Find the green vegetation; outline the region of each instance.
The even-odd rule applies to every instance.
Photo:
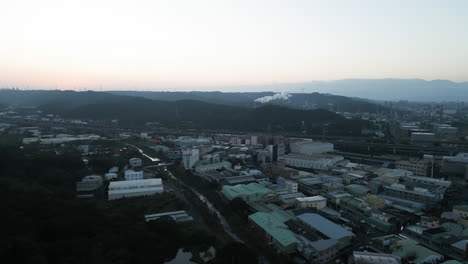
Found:
[[[186,248],[195,252],[201,252],[216,244],[215,237],[188,224],[177,224],[167,219],[146,223],[144,219],[144,214],[183,209],[185,205],[172,194],[166,193],[149,197],[111,201],[91,199],[83,200],[75,198],[74,184],[86,171],[80,158],[74,151],[58,155],[48,151],[22,150],[16,147],[1,147],[0,152],[0,198],[2,202],[2,216],[0,220],[0,256],[5,260],[12,260],[16,263],[162,263],[175,257],[179,248]]]
[[[116,95],[107,93],[89,92],[45,91],[16,91],[6,90],[0,92],[7,103],[29,104],[34,105],[46,113],[58,114],[66,118],[76,118],[108,121],[118,119],[121,126],[142,126],[147,122],[159,122],[163,127],[185,129],[199,129],[250,131],[269,131],[273,133],[284,133],[288,132],[314,134],[322,134],[326,125],[327,135],[344,135],[353,136],[361,134],[361,129],[372,125],[368,121],[351,119],[347,119],[339,115],[324,109],[304,110],[269,104],[257,108],[234,105],[225,105],[192,100],[164,101],[151,100],[147,98]],[[356,105],[366,104],[364,101]]]

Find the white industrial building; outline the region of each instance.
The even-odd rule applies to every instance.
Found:
[[[314,196],[310,197],[299,197],[295,199],[295,205],[300,208],[312,208],[321,209],[325,208],[327,204],[327,200],[325,197],[321,196]]]
[[[138,158],[132,158],[128,160],[130,161],[129,162],[130,166],[135,167],[141,167],[142,165],[142,159]]]
[[[188,149],[182,151],[182,162],[184,166],[185,169],[191,169],[194,165],[199,159],[199,155],[200,155],[199,149]]]
[[[108,192],[108,199],[112,200],[131,197],[136,197],[147,196],[163,192],[164,190],[161,178],[156,178],[154,179],[137,180],[125,181],[118,181],[110,182]]]
[[[334,150],[334,145],[330,143],[325,142],[321,142],[309,140],[305,140],[301,141],[290,143],[290,151],[293,153],[303,154],[307,155],[320,154],[324,153],[331,152]]]
[[[291,153],[282,157],[285,161],[285,165],[290,166],[301,168],[308,168],[320,170],[326,170],[340,161],[344,159],[342,156],[324,154],[306,155],[300,154]]]
[[[124,177],[125,181],[138,180],[142,180],[143,178],[143,171],[126,170],[124,173]]]

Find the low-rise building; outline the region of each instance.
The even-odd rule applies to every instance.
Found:
[[[163,192],[164,190],[161,178],[156,178],[154,179],[137,180],[121,181],[116,181],[110,182],[108,192],[108,199],[112,200],[131,197],[136,197],[147,196]]]
[[[307,168],[321,170],[327,170],[338,162],[344,159],[342,156],[327,154],[321,154],[307,155],[301,154],[291,153],[282,157],[284,160],[286,165],[289,166],[301,168]]]
[[[256,183],[252,183],[248,184],[240,184],[232,186],[224,185],[221,192],[228,200],[232,200],[236,198],[240,198],[247,202],[265,201],[272,198],[273,194],[272,190],[260,184]]]
[[[295,205],[300,208],[315,208],[319,210],[325,208],[327,205],[327,200],[325,197],[321,196],[314,196],[312,197],[299,197],[294,200],[296,200]]]
[[[414,175],[419,176],[428,176],[429,171],[430,167],[430,163],[426,160],[400,160],[395,163],[396,168],[413,172]]]
[[[212,171],[224,168],[226,169],[230,169],[232,168],[232,164],[230,162],[226,161],[222,161],[222,162],[213,163],[203,164],[198,165],[195,167],[195,171],[199,173],[203,172]]]
[[[142,165],[142,159],[138,158],[132,158],[130,159],[129,160],[129,165],[135,168],[137,167],[141,167]]]
[[[348,261],[348,264],[402,264],[401,259],[399,256],[391,254],[379,253],[367,252],[357,251],[353,251],[353,253],[350,257]]]
[[[124,178],[126,181],[137,180],[142,180],[143,178],[143,171],[126,170],[124,174]]]

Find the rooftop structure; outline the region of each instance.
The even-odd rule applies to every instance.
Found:
[[[187,211],[180,210],[182,211],[177,211],[161,213],[155,214],[145,215],[145,218],[146,222],[153,221],[165,216],[172,218],[175,222],[183,222],[192,221],[193,219],[193,217],[192,217],[185,212]]]
[[[155,194],[160,193],[164,191],[161,178],[157,178],[155,179],[136,180],[122,181],[118,181],[110,182],[109,186],[108,195],[108,199],[111,200],[130,197],[146,196]]]
[[[401,258],[398,256],[392,254],[376,253],[368,252],[354,251],[352,255],[350,257],[348,263],[351,264],[401,264]]]
[[[252,183],[248,184],[240,184],[232,186],[223,186],[221,193],[229,200],[236,198],[242,198],[244,201],[249,202],[263,201],[268,199],[270,195],[274,194],[272,190],[260,184],[256,183]]]
[[[289,220],[294,218],[294,215],[285,211],[276,210],[271,212],[258,212],[249,216],[249,221],[255,225],[258,228],[262,230],[267,234],[266,237],[276,246],[282,251],[288,253],[294,252],[299,241],[291,230],[289,230],[285,222]]]
[[[283,156],[286,165],[301,168],[310,168],[320,170],[326,170],[338,162],[344,159],[342,156],[326,154],[320,154],[306,155],[302,154],[290,153],[290,154]]]
[[[349,239],[355,235],[343,227],[339,225],[334,223],[318,214],[312,213],[306,213],[297,216],[298,219],[307,225],[321,233],[327,237],[330,238],[339,240],[344,239]]]
[[[330,143],[325,142],[321,142],[309,140],[305,140],[301,141],[290,143],[290,149],[292,153],[305,154],[305,155],[320,154],[328,152],[332,152],[334,149],[334,145]]]

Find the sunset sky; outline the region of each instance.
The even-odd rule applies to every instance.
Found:
[[[66,0],[0,0],[0,87],[79,89],[144,89],[165,90],[180,87],[207,87],[211,90],[229,86],[301,82],[350,78],[402,78],[447,79],[454,81],[468,81],[468,1],[394,0],[335,1],[331,0],[316,1],[234,0],[193,1],[89,0],[70,1]]]

